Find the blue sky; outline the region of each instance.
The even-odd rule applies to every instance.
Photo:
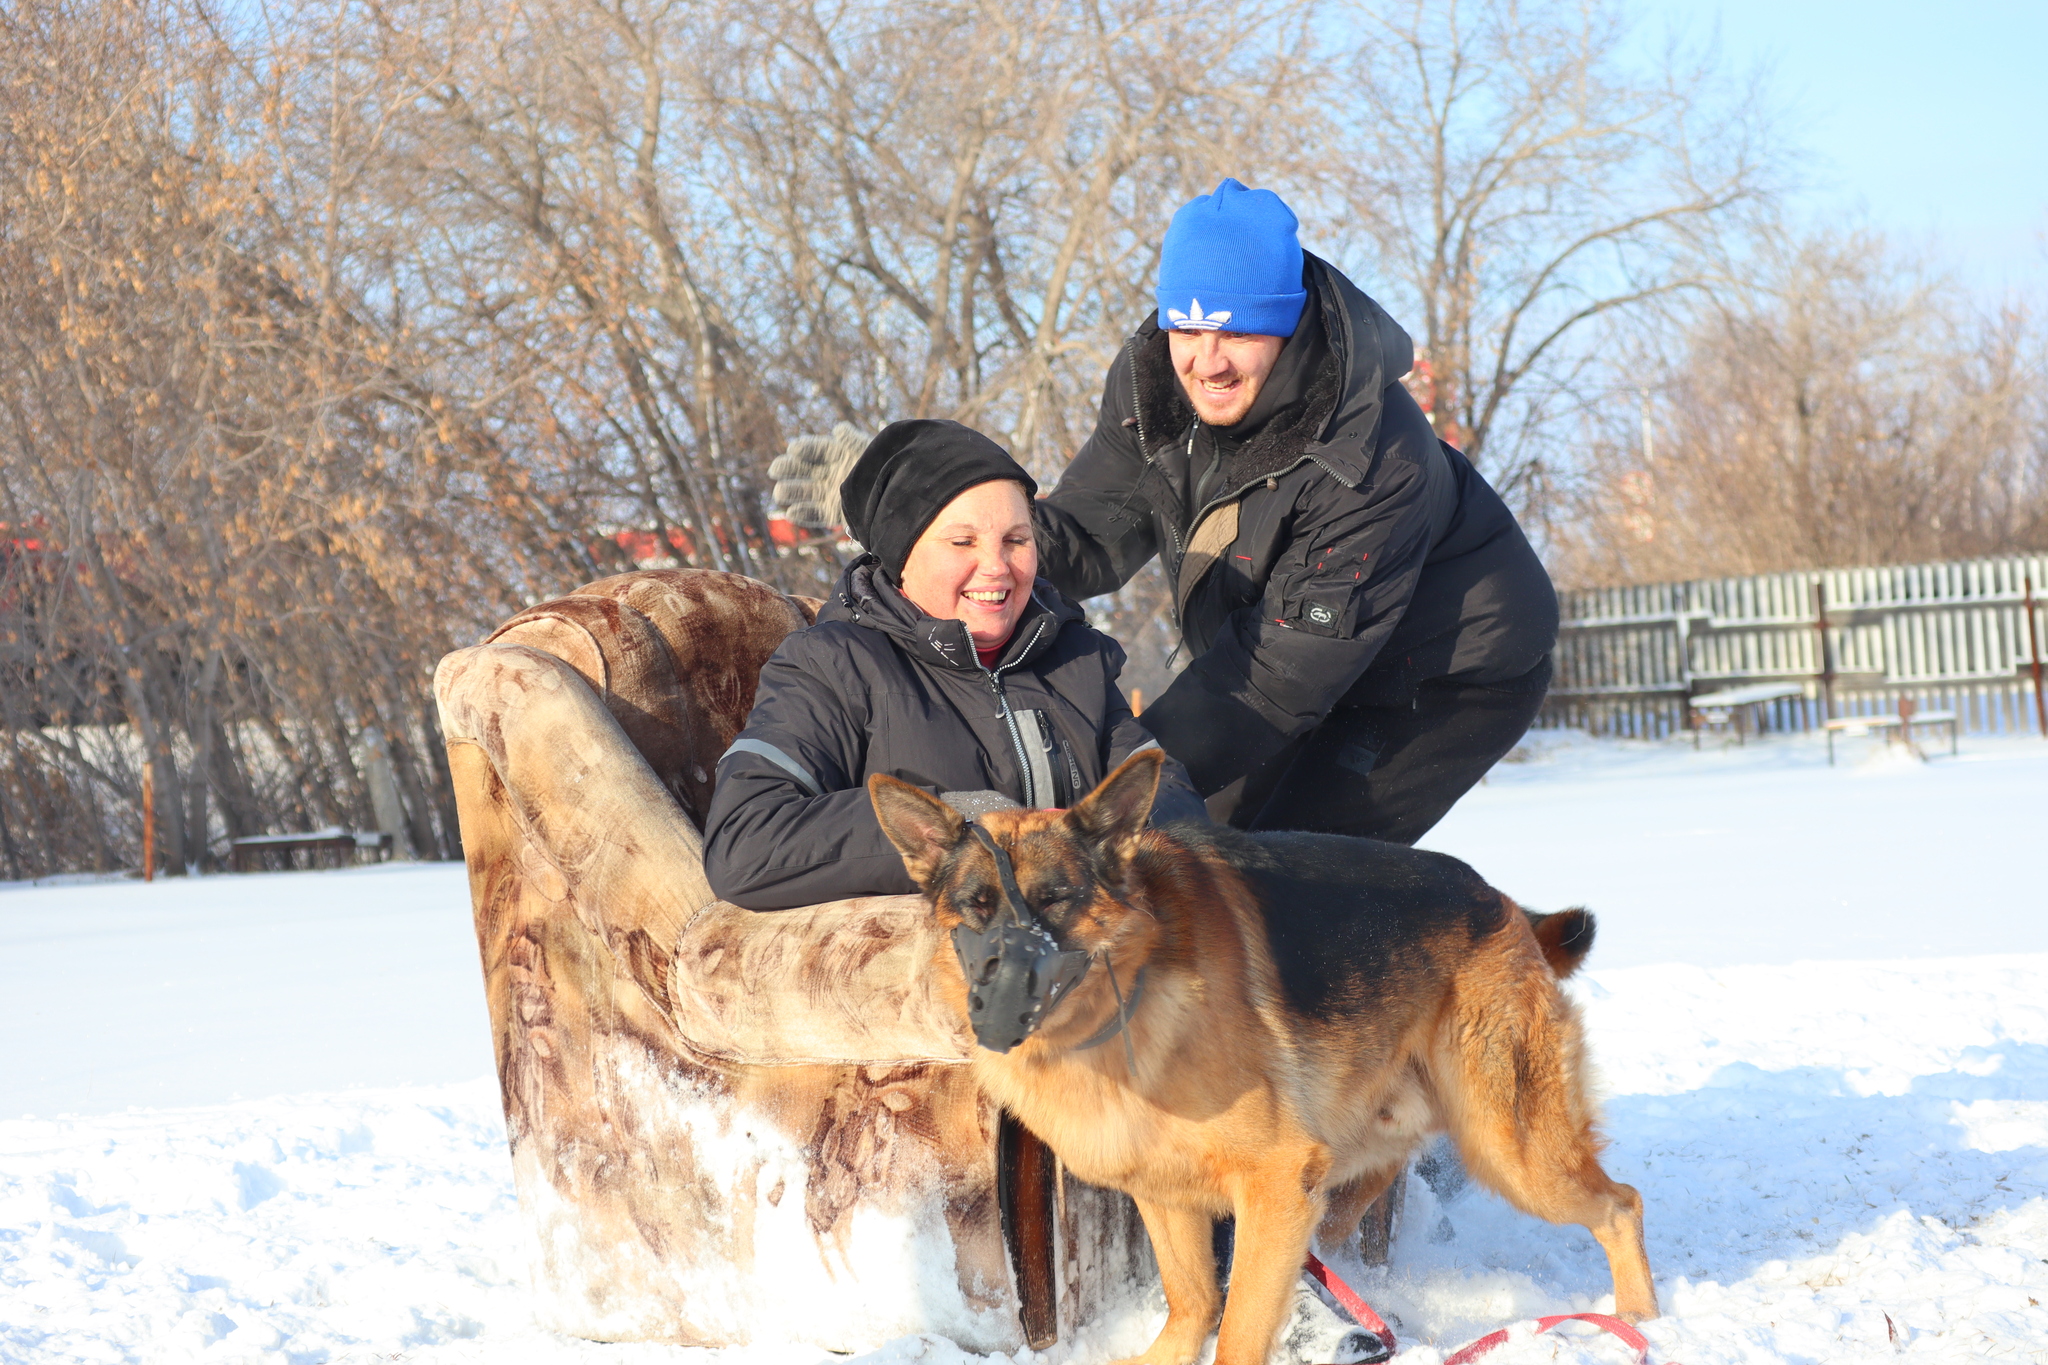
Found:
[[[1671,25],[1699,40],[1711,36],[1718,21],[1721,49],[1733,67],[1766,64],[1779,100],[1790,110],[1785,130],[1814,155],[1809,171],[1820,185],[1802,201],[1813,220],[1853,221],[1856,215],[1904,243],[1923,246],[1979,290],[2048,292],[2048,0],[1906,4],[1888,0],[1639,0],[1646,41]]]

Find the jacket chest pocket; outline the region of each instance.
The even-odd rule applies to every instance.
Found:
[[[1064,740],[1051,715],[1046,710],[1025,708],[1013,711],[1017,723],[1018,737],[1024,752],[1025,779],[1027,783],[1026,804],[1042,808],[1063,808],[1071,806],[1082,792],[1082,775],[1072,745]]]
[[[1013,685],[1009,698],[1021,755],[1013,755],[1013,764],[1022,763],[1031,785],[1031,803],[1040,808],[1068,808],[1085,795],[1102,775],[1103,736],[1099,717],[1107,715],[1107,699],[1093,694],[1075,697],[1042,677],[1026,676]]]

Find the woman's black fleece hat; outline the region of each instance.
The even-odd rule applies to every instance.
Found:
[[[889,424],[871,441],[841,485],[840,498],[847,530],[854,539],[877,556],[893,577],[899,578],[912,548],[927,527],[953,499],[974,486],[994,480],[1013,480],[1023,485],[1027,500],[1036,496],[1037,483],[1005,450],[986,436],[956,421],[914,418]]]

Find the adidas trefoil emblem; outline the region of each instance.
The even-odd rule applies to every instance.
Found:
[[[1219,329],[1231,320],[1232,313],[1229,309],[1204,314],[1198,299],[1192,299],[1190,312],[1168,308],[1167,316],[1174,329],[1204,331]]]

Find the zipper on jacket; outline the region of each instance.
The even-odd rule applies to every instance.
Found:
[[[1041,711],[1041,717],[1047,728],[1048,748],[1055,751],[1064,761],[1066,788],[1064,806],[1071,806],[1082,797],[1083,780],[1071,747],[1059,745],[1049,717]]]
[[[1190,522],[1191,529],[1198,526],[1210,512],[1233,501],[1240,500],[1262,483],[1272,486],[1281,475],[1288,473],[1305,461],[1314,463],[1342,483],[1333,469],[1315,456],[1305,452],[1294,463],[1281,470],[1259,475],[1211,499],[1199,508]],[[1178,586],[1185,559],[1184,552],[1175,562],[1170,580],[1176,586],[1172,605],[1172,620],[1177,628],[1185,628]],[[1189,489],[1194,491],[1194,446],[1201,426],[1199,417],[1189,433],[1188,449]],[[1184,639],[1177,642],[1166,663],[1170,669]]]
[[[1149,467],[1157,470],[1157,463],[1150,449],[1143,421],[1143,407],[1138,378],[1138,360],[1139,344],[1134,333],[1125,343],[1130,377],[1134,428],[1142,460]],[[1176,567],[1185,550],[1179,530],[1171,517],[1157,518],[1164,521],[1174,546]],[[1136,490],[1134,486],[1119,511],[1128,507],[1131,497],[1136,497]]]
[[[1304,462],[1314,463],[1347,489],[1352,487],[1333,468],[1313,454],[1304,453],[1295,463],[1272,473],[1257,476],[1238,487],[1212,499],[1197,511],[1190,525],[1196,527],[1212,510],[1244,497],[1262,482],[1271,484]],[[1181,568],[1185,558],[1184,552],[1176,559],[1171,579],[1176,588],[1172,609],[1172,620],[1177,628],[1185,629],[1177,590]],[[1170,669],[1183,641],[1176,642],[1174,651],[1169,655],[1166,666]],[[1192,479],[1192,453],[1194,436],[1190,435],[1190,473]]]
[[[1199,508],[1190,522],[1191,527],[1199,524],[1201,518],[1216,507],[1241,497],[1262,481],[1277,478],[1289,472],[1303,461],[1312,462],[1347,488],[1355,487],[1331,466],[1313,454],[1305,451],[1295,462],[1284,469],[1260,475],[1212,499]],[[1145,436],[1137,373],[1136,339],[1134,335],[1125,344],[1131,352],[1131,385],[1135,428],[1141,455],[1147,465],[1157,467]],[[1166,526],[1174,546],[1176,579],[1180,560],[1185,556],[1185,543],[1172,518],[1166,518]],[[1187,452],[1190,489],[1194,481],[1193,459],[1195,441],[1199,432],[1200,420],[1198,416],[1189,431]]]
[[[1078,797],[1081,780],[1077,766],[1068,747],[1061,744],[1051,715],[1042,709],[1026,713],[1035,716],[1041,745],[1047,757],[1046,767],[1053,790],[1051,794],[1059,808],[1071,806]]]
[[[1022,734],[1002,683],[1001,674],[1008,665],[1000,665],[993,669],[983,668],[992,693],[999,705],[999,712],[1012,742],[1014,754],[1019,764],[1019,773],[1025,796],[1025,807],[1035,809],[1040,807]],[[1028,652],[1044,629],[1045,620],[1041,617],[1020,656]]]
[[[1143,409],[1138,376],[1138,345],[1135,333],[1125,342],[1130,362],[1129,367],[1133,405],[1133,418],[1141,456],[1149,464],[1152,460],[1143,424]]]

